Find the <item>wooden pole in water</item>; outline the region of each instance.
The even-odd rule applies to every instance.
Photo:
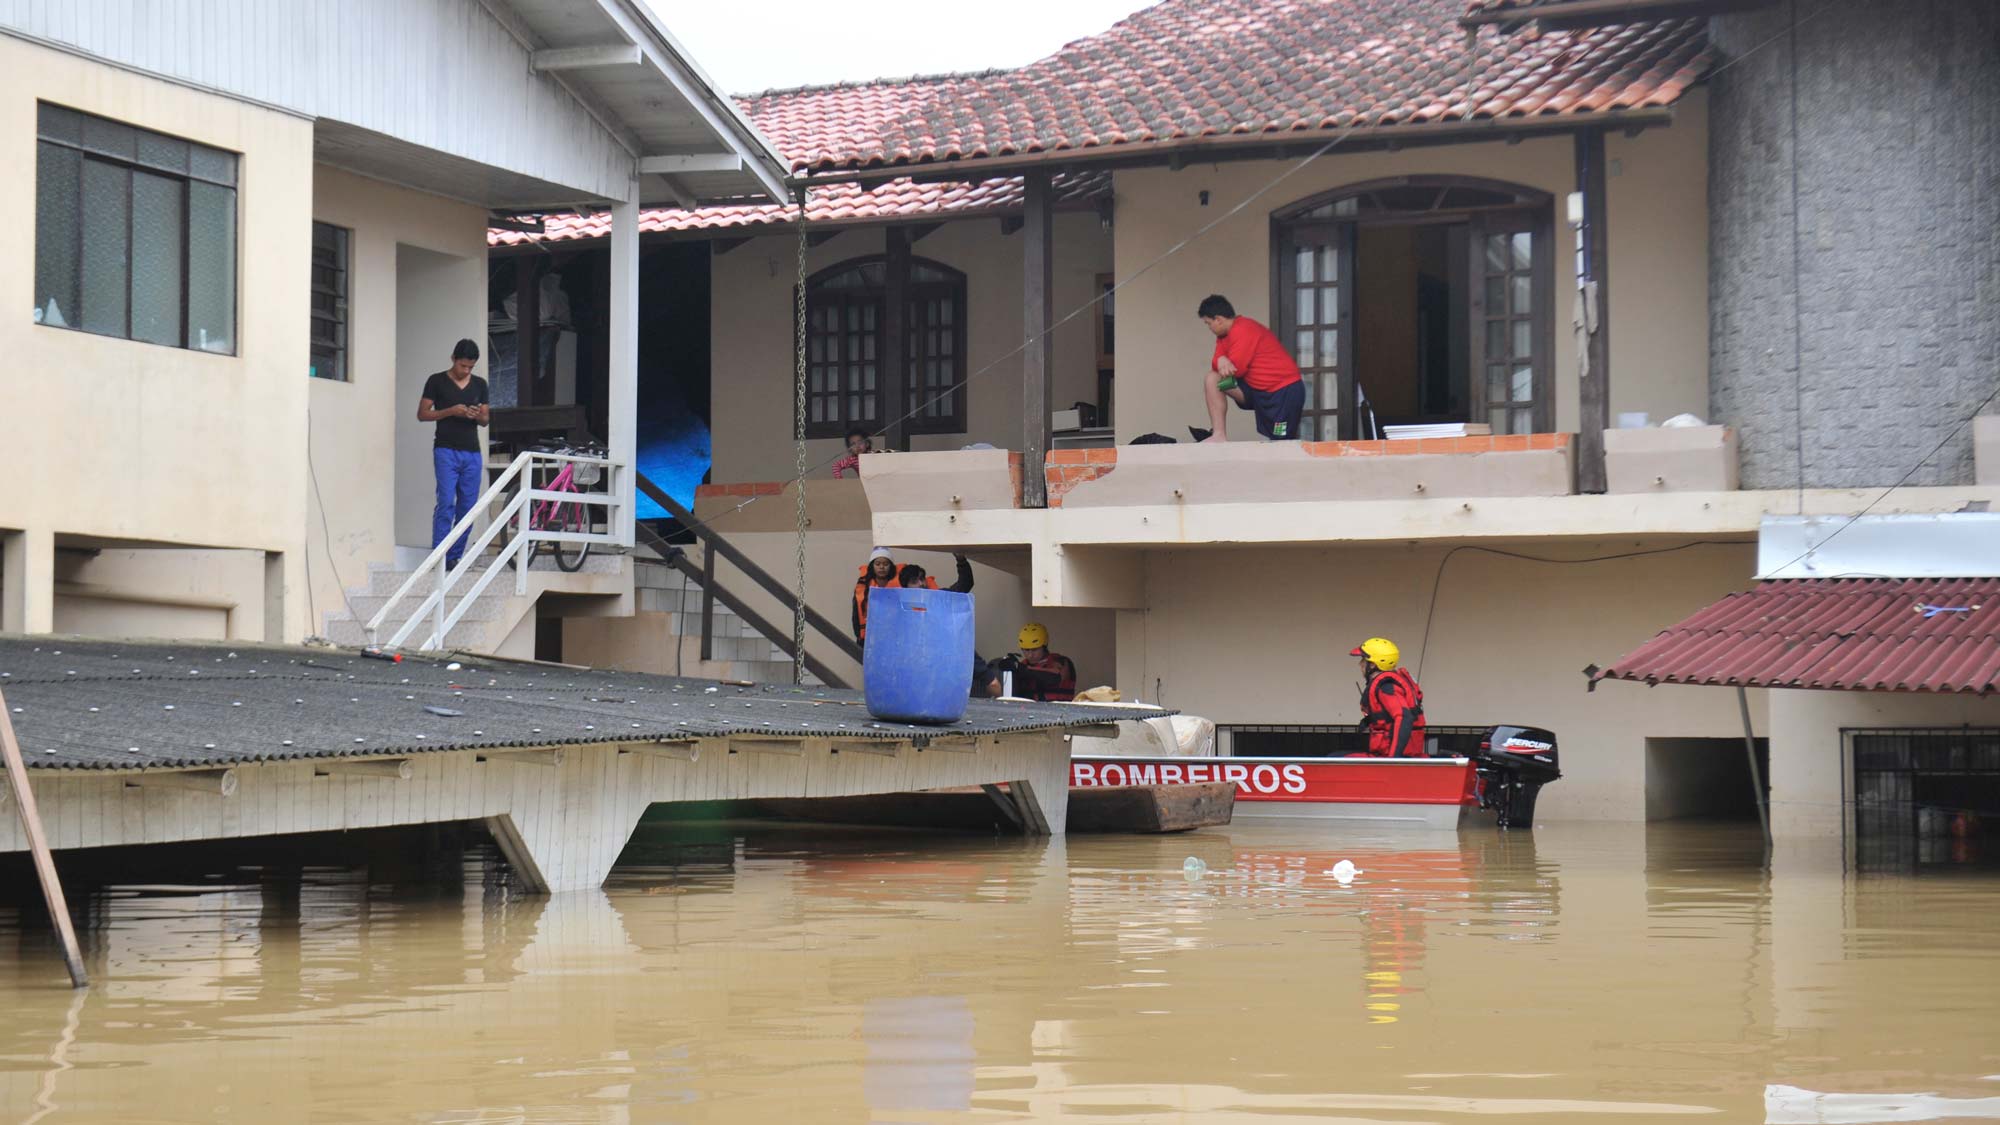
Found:
[[[1766,796],[1762,778],[1756,758],[1753,731],[1745,688],[1738,685],[1737,689],[1747,760],[1753,784],[1753,793],[1763,838],[1768,848],[1773,842],[1768,816]]]
[[[0,693],[0,748],[22,822],[29,840],[33,860],[49,912],[61,939],[66,966],[74,987],[81,988],[88,983],[79,947],[65,899],[41,823],[37,806],[4,696]]]

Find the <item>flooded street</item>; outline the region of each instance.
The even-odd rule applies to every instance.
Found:
[[[72,994],[46,928],[27,907],[0,906],[0,1119],[9,1122],[527,1122],[1052,1120],[1441,1122],[1479,1119],[1768,1122],[2000,1119],[2000,878],[1988,871],[1844,874],[1839,850],[1785,848],[1765,869],[1752,827],[1552,825],[1528,834],[1368,834],[1307,823],[1267,822],[1182,836],[991,840],[830,830],[648,824],[606,889],[541,899],[512,894],[485,852],[381,882],[362,869],[319,866],[240,873],[202,885],[106,885],[89,893],[90,990]],[[1346,884],[1332,872],[1341,859],[1360,869]]]

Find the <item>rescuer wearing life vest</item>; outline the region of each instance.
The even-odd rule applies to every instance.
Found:
[[[1018,697],[1047,702],[1067,702],[1073,700],[1077,689],[1077,675],[1074,663],[1068,657],[1050,652],[1048,630],[1040,623],[1027,623],[1018,633],[1021,655],[1003,658],[999,667],[1014,674],[1014,692]]]
[[[869,589],[876,587],[915,587],[939,589],[936,580],[928,576],[922,567],[912,564],[896,564],[888,548],[876,547],[860,571],[854,590],[852,613],[852,628],[857,643],[865,643]],[[973,586],[973,575],[968,561],[961,555],[953,555],[957,568],[957,581],[948,589],[961,593],[970,592]]]
[[[1422,691],[1413,676],[1400,666],[1399,648],[1387,638],[1371,637],[1351,651],[1349,655],[1361,658],[1361,668],[1366,678],[1362,691],[1361,707],[1369,741],[1365,756],[1390,757],[1427,757]]]

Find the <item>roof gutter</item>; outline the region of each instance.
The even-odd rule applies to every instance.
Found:
[[[1331,139],[1371,148],[1495,141],[1516,142],[1534,137],[1566,134],[1589,128],[1640,129],[1672,125],[1676,116],[1672,106],[1555,116],[1480,119],[1377,126],[1357,129],[1339,127],[1184,138],[1163,142],[1146,141],[1086,148],[1067,148],[995,157],[972,157],[810,172],[803,177],[809,182],[874,182],[902,178],[917,180],[981,180],[1055,166],[1080,170],[1191,164],[1253,159],[1280,159],[1322,147]]]

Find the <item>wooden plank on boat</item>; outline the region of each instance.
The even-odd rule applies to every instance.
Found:
[[[1231,823],[1237,786],[1231,782],[1211,783],[1114,787],[1073,787],[1070,791],[1068,826],[1070,832],[1171,833]]]

